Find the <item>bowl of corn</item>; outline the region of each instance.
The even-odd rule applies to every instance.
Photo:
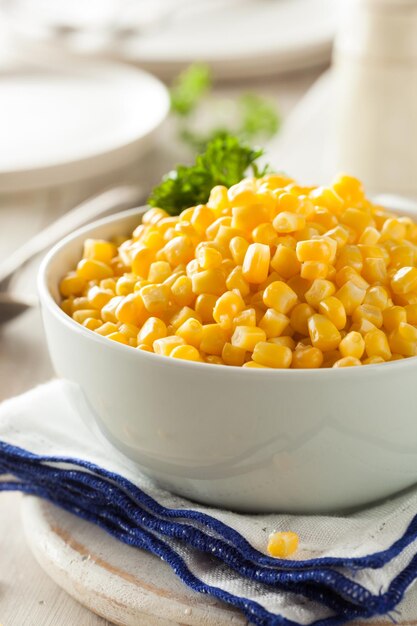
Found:
[[[369,201],[359,180],[342,174],[327,187],[302,187],[281,174],[269,174],[259,179],[247,178],[230,188],[214,187],[207,204],[190,207],[174,217],[159,208],[129,210],[90,224],[67,237],[46,256],[39,274],[39,289],[48,344],[56,372],[78,386],[87,418],[93,418],[109,441],[148,475],[173,492],[207,504],[245,511],[319,512],[344,509],[382,498],[411,485],[417,478],[417,225],[409,215],[399,215]]]

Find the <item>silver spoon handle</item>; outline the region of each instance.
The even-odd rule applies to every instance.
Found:
[[[106,213],[124,208],[132,208],[143,201],[143,192],[140,187],[132,185],[125,185],[109,189],[83,202],[49,225],[10,255],[0,264],[0,285],[7,283],[14,273],[21,268],[34,257],[48,248],[64,237],[83,225]]]

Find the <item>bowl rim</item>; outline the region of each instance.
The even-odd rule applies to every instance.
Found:
[[[96,228],[137,216],[140,217],[150,207],[146,205],[137,207],[112,214],[89,223],[77,229],[59,241],[44,255],[37,274],[37,288],[42,307],[46,307],[55,318],[71,330],[91,341],[97,342],[111,350],[120,351],[126,356],[135,354],[146,362],[149,358],[155,365],[155,357],[162,366],[182,367],[186,369],[228,376],[232,376],[239,372],[244,376],[275,377],[299,377],[304,373],[315,377],[356,376],[362,371],[362,367],[330,368],[246,368],[238,366],[217,366],[209,363],[189,361],[180,359],[171,359],[164,356],[136,349],[117,342],[111,342],[105,337],[91,331],[75,321],[63,311],[55,300],[48,286],[48,275],[56,257],[59,253],[81,236],[86,235]],[[366,365],[366,371],[371,373],[377,371],[387,372],[389,370],[410,367],[417,364],[417,356],[382,363]]]

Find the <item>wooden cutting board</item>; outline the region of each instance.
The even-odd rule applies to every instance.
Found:
[[[156,557],[141,550],[126,546],[95,526],[35,497],[24,497],[22,507],[23,523],[29,546],[40,565],[55,582],[79,602],[97,614],[120,626],[236,626],[248,623],[241,613],[214,599],[191,591],[176,577],[168,565]],[[406,599],[399,608],[401,615],[395,614],[396,623],[405,626],[415,626],[417,622],[417,592],[408,593]],[[364,622],[361,626],[393,626],[388,617]]]

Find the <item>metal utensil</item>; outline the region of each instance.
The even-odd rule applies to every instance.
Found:
[[[107,190],[83,202],[51,224],[19,248],[0,264],[0,325],[11,320],[37,304],[37,299],[33,297],[25,297],[6,291],[13,276],[38,254],[46,250],[63,237],[85,224],[107,213],[134,207],[144,201],[142,188],[132,185],[124,185]]]

